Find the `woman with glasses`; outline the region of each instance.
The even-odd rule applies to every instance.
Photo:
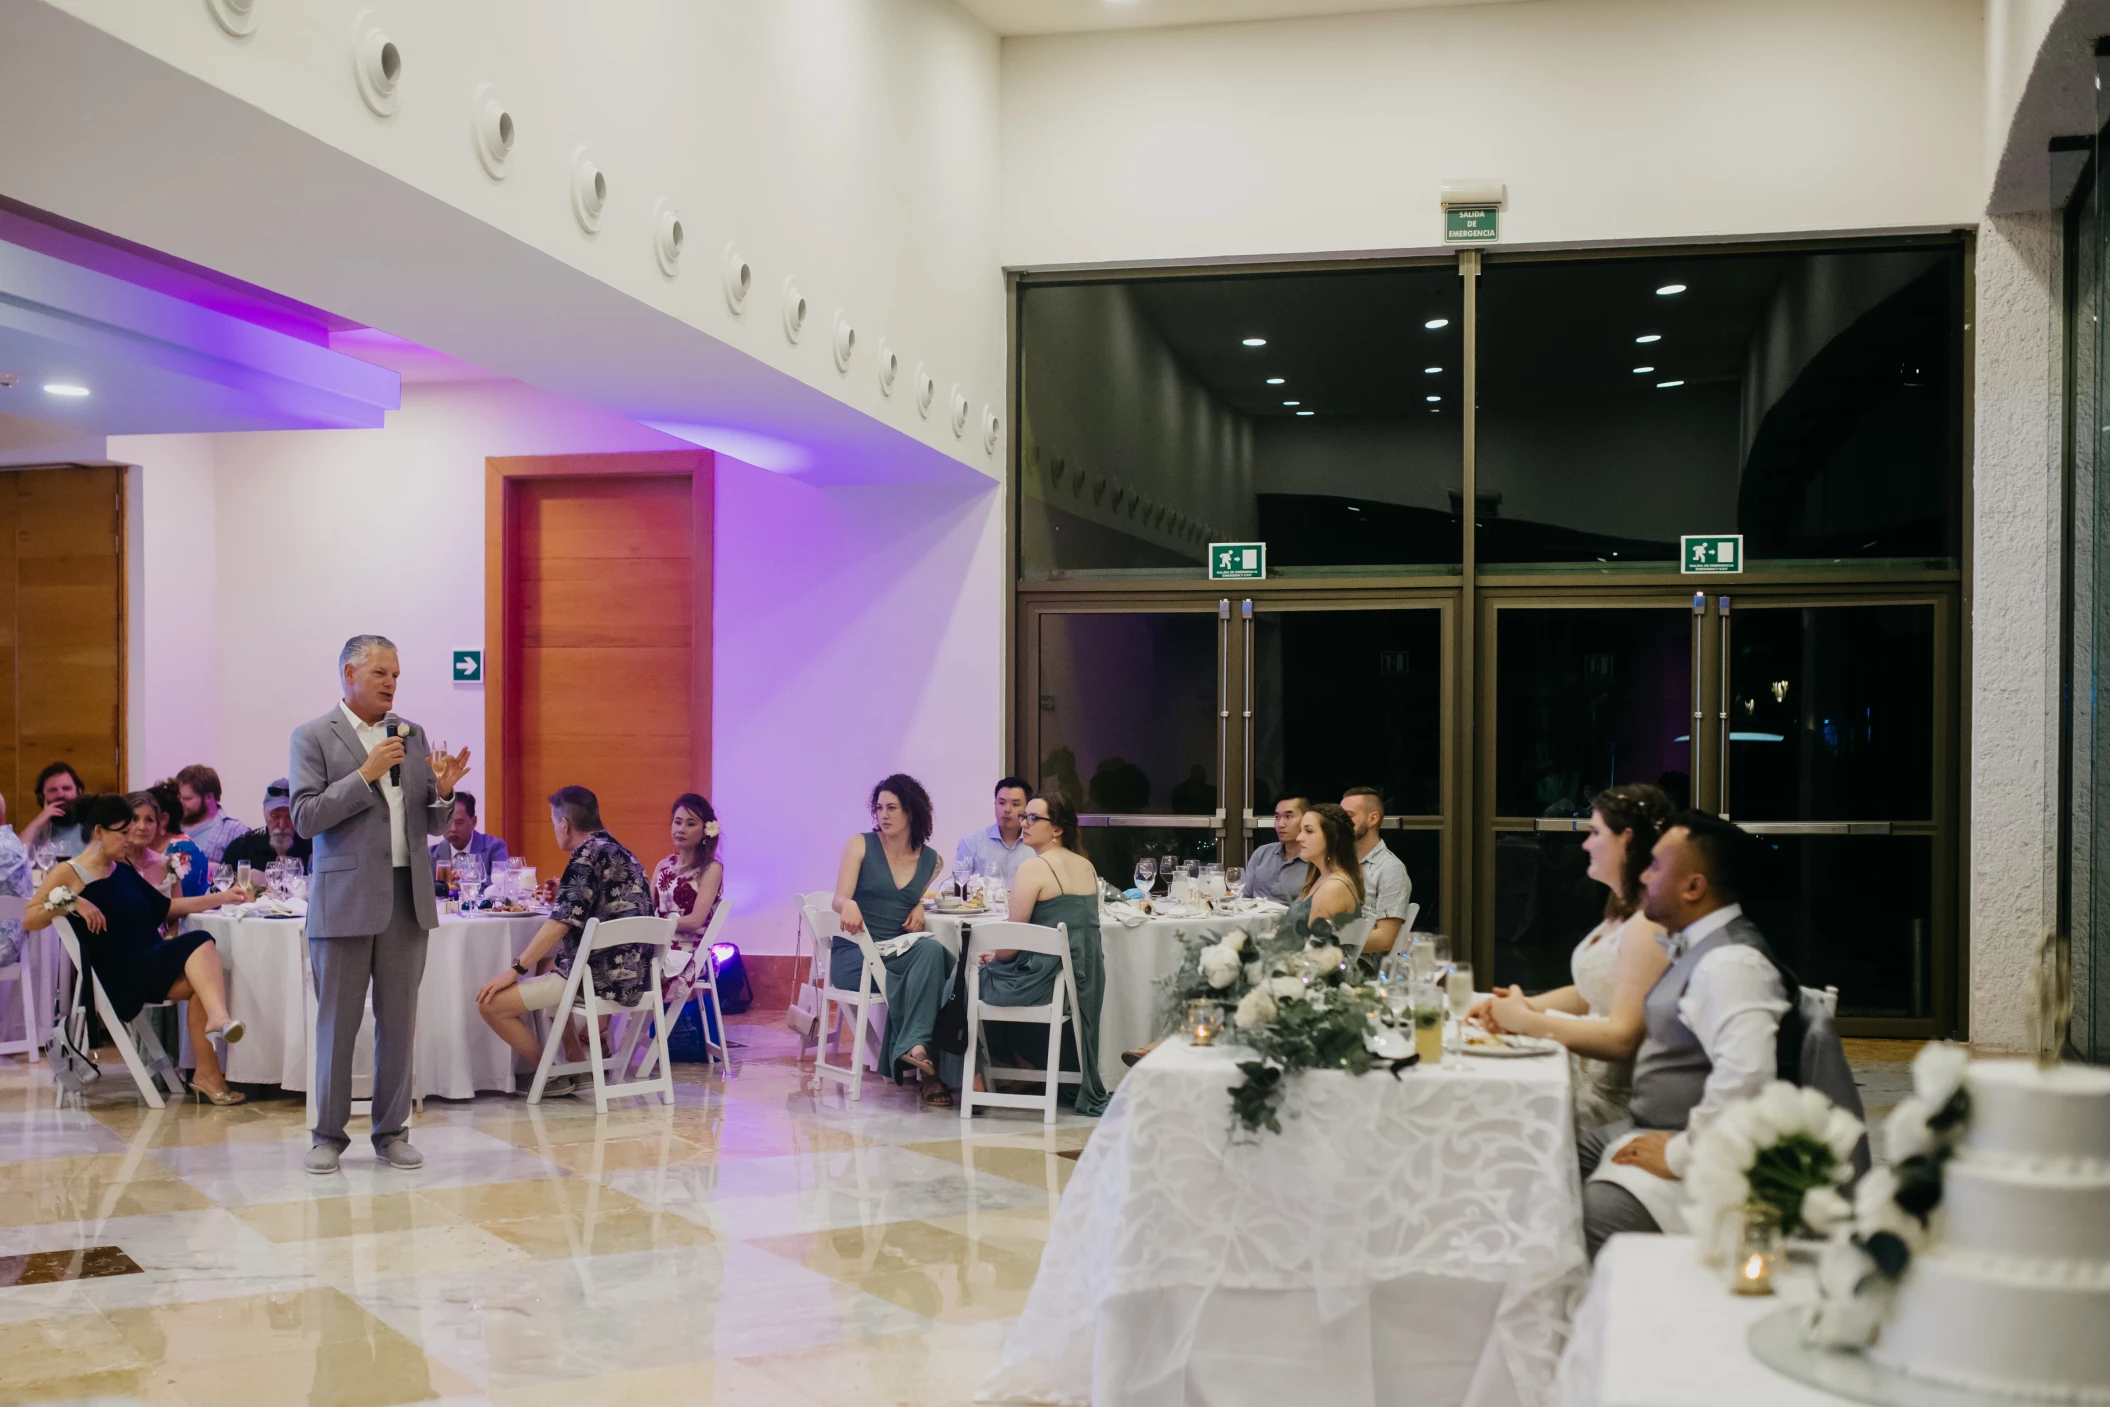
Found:
[[[1104,968],[1099,919],[1099,876],[1081,850],[1081,835],[1074,806],[1060,795],[1029,800],[1022,816],[1022,839],[1035,853],[1020,866],[1010,894],[1009,920],[1048,927],[1066,923],[1077,1004],[1065,1037],[1061,1068],[1079,1071],[1075,1112],[1095,1117],[1103,1112],[1109,1100],[1098,1070],[1098,1025],[1104,990]],[[979,977],[980,1001],[988,1006],[1036,1006],[1050,1003],[1063,966],[1056,955],[1015,951],[983,953]],[[990,1021],[981,1026],[991,1064],[1040,1069],[1046,1060],[1047,1038],[1038,1026]]]
[[[902,773],[881,780],[871,794],[872,831],[851,838],[843,851],[832,905],[846,934],[868,933],[877,944],[887,973],[887,1024],[883,1043],[884,1067],[899,1081],[908,1069],[919,1071],[926,1088],[926,1104],[950,1108],[954,1100],[941,1084],[932,1047],[936,1017],[956,961],[940,942],[920,940],[925,927],[922,902],[941,876],[940,854],[927,843],[935,822],[930,797],[919,782]],[[851,938],[837,937],[830,944],[830,981],[835,987],[856,990],[862,977],[863,950]]]

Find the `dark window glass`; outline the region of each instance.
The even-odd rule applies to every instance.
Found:
[[[1740,821],[1933,819],[1934,699],[1934,609],[1929,605],[1735,609],[1731,618],[1731,733],[1727,812]]]
[[[1571,983],[1570,958],[1578,941],[1602,920],[1608,890],[1587,877],[1587,860],[1579,833],[1502,832],[1495,835],[1495,952],[1492,983],[1521,986],[1533,994]]]
[[[1662,786],[1680,806],[1690,798],[1691,614],[1686,610],[1654,608],[1505,608],[1497,614],[1496,753],[1495,814],[1512,817],[1586,817],[1594,794],[1613,785],[1644,782]]]
[[[1271,575],[1319,574],[1380,567],[1390,571],[1455,570],[1461,559],[1463,292],[1454,264],[1411,269],[1025,286],[1019,303],[1019,552],[1024,579],[1116,575],[1186,579],[1202,576],[1209,541],[1266,541]]]
[[[1214,609],[1202,613],[1079,612],[1039,614],[1039,793],[1065,795],[1081,814],[1202,815],[1217,809],[1220,764],[1218,618]]]
[[[1911,836],[1766,836],[1773,855],[1771,866],[1745,897],[1745,907],[1776,953],[1807,987],[1837,986],[1840,1016],[1925,1017],[1931,1013],[1932,967],[1933,837]]]
[[[1419,907],[1410,926],[1418,932],[1445,932],[1441,922],[1443,893],[1441,855],[1441,832],[1429,829],[1409,830],[1388,830],[1383,833],[1385,842],[1406,868],[1411,884],[1410,903]]]
[[[1748,560],[1952,564],[1959,554],[1962,435],[1962,252],[1941,247],[1489,264],[1478,286],[1477,551],[1482,564],[1563,564],[1597,570],[1676,560],[1680,534],[1742,532]]]
[[[1349,787],[1367,785],[1379,789],[1388,815],[1435,815],[1441,810],[1441,616],[1436,609],[1341,611],[1260,611],[1254,619],[1254,813],[1265,818],[1282,794],[1338,802]]]

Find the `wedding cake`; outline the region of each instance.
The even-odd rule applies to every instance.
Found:
[[[1948,1161],[1929,1246],[1913,1258],[1872,1354],[1892,1368],[1987,1392],[2052,1400],[2110,1404],[2110,1069],[2004,1060],[1971,1062],[1963,1076],[1971,1100],[1968,1128],[1958,1152]]]

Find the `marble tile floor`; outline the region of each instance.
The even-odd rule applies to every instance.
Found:
[[[703,1404],[967,1404],[1025,1302],[1054,1209],[1093,1124],[1069,1115],[1049,1131],[1029,1112],[994,1112],[963,1127],[955,1112],[922,1110],[911,1092],[868,1079],[862,1103],[811,1093],[791,1036],[773,1023],[738,1023],[743,1058],[732,1082],[678,1066],[675,1106],[629,1099],[597,1118],[589,1101],[557,1100],[531,1110],[519,1097],[430,1102],[415,1128],[427,1164],[414,1174],[378,1168],[357,1140],[336,1178],[304,1174],[302,1104],[292,1097],[148,1111],[117,1081],[83,1107],[59,1108],[41,1066],[0,1058],[0,1404],[83,1401],[372,1407],[418,1402],[518,1407],[666,1400]],[[1909,1088],[1910,1042],[1850,1042],[1850,1054],[1873,1122]]]
[[[1028,1112],[995,1112],[967,1123],[869,1077],[858,1105],[836,1089],[816,1098],[781,1025],[736,1025],[744,1056],[732,1081],[678,1066],[676,1104],[622,1100],[603,1118],[584,1100],[429,1102],[414,1129],[426,1166],[409,1174],[377,1167],[359,1133],[338,1177],[304,1174],[302,1104],[293,1097],[147,1111],[118,1080],[83,1106],[60,1108],[41,1065],[0,1057],[0,1404],[109,1400],[159,1404],[580,1404],[663,1399],[702,1404],[967,1404],[1025,1301],[1054,1208],[1094,1122],[1067,1115],[1051,1130]]]

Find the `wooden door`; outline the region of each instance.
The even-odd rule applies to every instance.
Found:
[[[613,455],[526,462],[543,472],[518,473],[522,461],[496,461],[504,527],[498,649],[487,687],[499,695],[502,721],[492,744],[502,775],[491,816],[510,846],[546,876],[560,873],[565,859],[555,848],[545,798],[564,785],[583,785],[597,794],[605,827],[649,866],[666,851],[669,806],[676,794],[708,784],[709,473],[699,486],[694,456]],[[690,461],[687,472],[653,472],[663,458]]]
[[[123,569],[122,470],[117,467],[63,467],[0,471],[0,788],[5,790],[8,820],[20,828],[40,809],[32,788],[39,770],[54,760],[71,763],[90,791],[116,791],[123,785]]]

